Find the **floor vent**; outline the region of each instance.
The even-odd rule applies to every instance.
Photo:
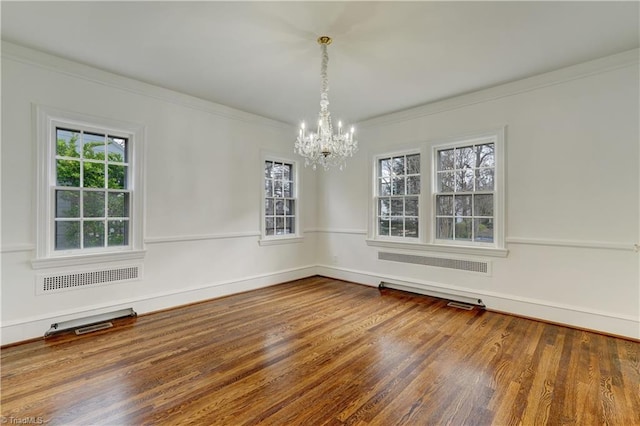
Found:
[[[378,252],[378,260],[383,260],[437,267],[447,268],[451,269],[488,274],[490,265],[488,261],[478,261],[461,259],[425,256],[413,255],[397,253],[383,252]]]
[[[447,306],[467,310],[473,310],[474,306],[469,304],[457,302],[452,301],[447,304]]]
[[[76,329],[75,332],[76,335],[80,335],[106,329],[113,327],[113,324],[110,322],[103,322],[105,323],[101,323],[89,326]]]
[[[85,287],[115,283],[119,283],[139,279],[141,275],[141,265],[131,265],[122,267],[78,272],[73,272],[39,275],[37,279],[38,284],[37,287],[37,294],[48,294],[54,292],[76,289]]]

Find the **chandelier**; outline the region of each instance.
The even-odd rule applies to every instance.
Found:
[[[321,36],[316,40],[320,45],[322,53],[320,110],[316,133],[308,132],[303,121],[294,147],[295,152],[305,158],[305,166],[312,165],[314,170],[319,164],[326,170],[332,166],[337,167],[341,170],[346,166],[346,158],[353,156],[357,149],[357,142],[354,138],[354,130],[353,126],[348,132],[343,131],[342,122],[338,121],[338,132],[334,133],[331,117],[328,108],[328,81],[327,70],[328,58],[327,47],[333,40],[327,36]]]

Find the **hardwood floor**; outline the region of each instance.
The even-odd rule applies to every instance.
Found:
[[[65,335],[3,349],[1,354],[2,416],[8,425],[29,420],[61,425],[141,425],[155,424],[252,425],[321,425],[325,424],[416,425],[538,425],[640,425],[640,343],[480,310],[467,311],[448,307],[442,300],[391,290],[381,290],[321,277],[315,277],[124,321],[115,328],[82,336]]]

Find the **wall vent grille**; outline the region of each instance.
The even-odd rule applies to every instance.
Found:
[[[423,265],[428,266],[439,267],[479,273],[488,274],[490,265],[488,261],[477,261],[461,259],[423,256],[385,252],[378,252],[378,259],[383,260]]]
[[[135,265],[123,267],[79,272],[71,272],[41,275],[39,277],[38,294],[46,294],[54,292],[63,291],[93,286],[124,282],[139,279],[141,270],[140,266]]]

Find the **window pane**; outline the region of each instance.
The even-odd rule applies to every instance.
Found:
[[[493,243],[493,219],[484,218],[482,219],[474,219],[474,241],[480,242]]]
[[[475,166],[476,156],[473,150],[473,147],[469,146],[455,149],[455,169],[473,169]]]
[[[280,200],[275,200],[275,214],[278,215],[283,215],[285,214],[284,210],[285,204],[284,200],[278,199]]]
[[[274,196],[277,197],[281,197],[283,196],[283,192],[282,181],[278,180],[276,180],[275,179],[273,189],[274,187]]]
[[[291,217],[287,217],[285,220],[285,233],[290,234],[294,234],[295,232],[295,218]]]
[[[128,162],[127,145],[129,141],[125,138],[121,138],[112,136],[108,136],[108,143],[107,147],[108,155],[108,162],[119,162],[124,163]]]
[[[275,222],[274,217],[266,217],[265,220],[265,231],[266,235],[274,235],[274,230]]]
[[[405,178],[403,177],[394,177],[393,180],[393,188],[392,186],[393,195],[405,195]]]
[[[273,162],[270,161],[266,161],[265,164],[265,178],[272,178],[272,174]]]
[[[466,169],[464,170],[460,170],[455,173],[456,178],[455,185],[455,192],[472,192],[474,189],[474,171],[471,169]]]
[[[455,240],[471,240],[472,232],[472,219],[468,218],[461,218],[457,217],[455,227]]]
[[[84,133],[83,138],[83,155],[85,159],[105,160],[105,135],[89,133]]]
[[[474,195],[474,216],[493,216],[493,194],[483,194],[481,195]]]
[[[476,171],[476,191],[493,191],[494,187],[494,169],[480,169]]]
[[[418,216],[418,197],[406,197],[405,200],[405,216]]]
[[[453,216],[453,195],[438,195],[436,198],[436,215],[442,215]]]
[[[83,217],[105,217],[105,191],[84,191],[83,196]]]
[[[270,198],[266,198],[268,199],[265,199],[265,215],[274,215],[274,200]]]
[[[472,195],[463,195],[461,196],[455,196],[454,200],[455,216],[472,216]]]
[[[391,159],[384,159],[379,161],[378,176],[378,177],[389,178],[391,175],[391,169],[392,171],[391,163]]]
[[[416,194],[420,194],[420,176],[410,176],[408,177],[407,178],[407,188],[406,190],[407,194],[411,195]]]
[[[285,224],[284,217],[276,217],[275,220],[275,233],[276,235],[280,235],[284,234],[285,226],[284,227]]]
[[[404,222],[402,218],[392,218],[390,222],[391,227],[390,230],[390,235],[393,236],[402,236],[404,235],[403,222]]]
[[[79,138],[80,134],[79,131],[62,129],[58,128],[56,131],[56,137],[57,141],[56,146],[56,155],[60,156],[71,157],[80,157]]]
[[[380,216],[387,217],[390,215],[391,209],[391,200],[388,198],[380,198],[378,201],[378,215]]]
[[[452,170],[454,167],[454,149],[450,149],[446,150],[442,150],[438,151],[438,171],[445,170]]]
[[[269,179],[266,179],[265,182],[265,195],[268,197],[272,197],[273,195],[273,180]]]
[[[114,221],[108,221],[108,246],[124,246],[128,245],[128,233],[129,221],[121,220]]]
[[[390,227],[390,221],[387,219],[382,219],[382,218],[378,220],[378,234],[382,236],[387,236],[389,235]]]
[[[108,164],[108,188],[113,189],[127,189],[127,167],[125,166],[116,165]]]
[[[104,221],[83,221],[83,244],[85,248],[104,247]]]
[[[288,164],[284,164],[283,167],[283,180],[287,181],[292,180],[292,166]]]
[[[443,172],[437,174],[438,183],[438,192],[454,192],[455,185],[454,184],[454,172]]]
[[[80,214],[80,191],[56,190],[56,218],[78,218]]]
[[[391,195],[391,187],[390,180],[387,178],[383,178],[379,180],[379,195],[382,196],[386,196]]]
[[[416,218],[407,218],[405,221],[405,237],[418,238],[418,219]]]
[[[495,167],[495,161],[494,144],[493,143],[489,144],[480,145],[476,146],[476,154],[477,158],[476,163],[476,167]]]
[[[121,192],[108,192],[108,204],[107,213],[110,218],[122,217],[124,218],[129,217],[129,193]]]
[[[436,238],[441,239],[453,239],[453,218],[436,218]]]
[[[391,199],[391,215],[394,216],[402,216],[403,214],[403,200],[401,197],[400,199],[394,198],[395,199]]]
[[[275,163],[273,164],[272,175],[274,179],[282,179],[283,173],[283,164],[281,163]]]
[[[407,173],[405,174],[419,174],[420,172],[420,155],[418,154],[414,154],[416,155],[411,155],[407,156]]]
[[[56,185],[59,186],[80,187],[80,161],[70,160],[56,160]]]
[[[291,186],[292,186],[290,182],[284,182],[283,185],[283,196],[288,198],[292,197],[292,190]]]
[[[80,249],[80,221],[55,221],[55,250]]]
[[[391,164],[393,171],[396,175],[404,175],[405,173],[405,157],[403,156],[401,157],[394,157],[392,160]]]
[[[104,178],[105,170],[104,163],[100,163],[84,162],[83,165],[84,169],[83,182],[83,187],[88,188],[105,188]]]
[[[286,200],[285,213],[286,214],[295,216],[295,200]]]

